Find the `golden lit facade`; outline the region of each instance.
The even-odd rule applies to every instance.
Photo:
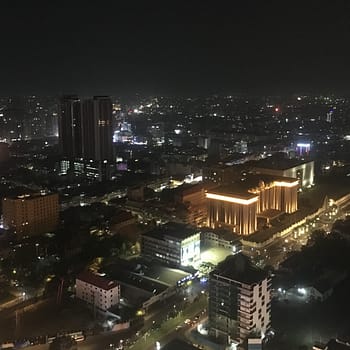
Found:
[[[227,195],[223,195],[216,193],[205,193],[208,200],[208,226],[214,228],[218,226],[228,226],[236,233],[245,235],[249,235],[257,230],[257,203],[260,197],[248,194],[245,198]]]
[[[297,202],[297,194],[299,181],[295,180],[296,181],[285,182],[287,181],[274,181],[270,183],[266,183],[263,181],[260,182],[258,187],[249,190],[250,193],[258,194],[259,198],[257,202],[257,213],[259,214],[267,210],[273,209],[284,212],[289,214],[294,212],[298,209]]]
[[[4,198],[2,203],[3,209],[3,217],[5,225],[14,230],[14,231],[18,236],[33,235],[49,232],[55,229],[58,223],[59,215],[59,209],[58,194],[28,194],[20,196]]]
[[[260,214],[272,209],[282,212],[291,213],[295,212],[298,208],[297,203],[298,180],[291,178],[281,178],[277,180],[267,181],[260,180],[256,186],[248,187],[243,194],[241,187],[238,195],[230,189],[220,187],[206,193],[208,208],[207,225],[212,228],[224,226],[229,227],[235,233],[245,235],[253,234],[257,229],[257,218]]]

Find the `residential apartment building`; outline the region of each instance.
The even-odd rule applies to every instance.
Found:
[[[241,341],[245,340],[248,336],[254,333],[260,333],[262,338],[270,328],[271,318],[271,281],[266,272],[257,268],[251,264],[249,258],[242,254],[236,254],[238,255],[228,256],[225,260],[218,264],[217,268],[210,273],[209,280],[209,323],[210,333],[217,338],[224,340],[229,344],[231,339]]]
[[[110,280],[106,278],[103,274],[99,274],[89,271],[85,271],[76,276],[76,297],[84,301],[88,304],[93,306],[100,310],[105,311],[115,305],[119,303],[120,299],[120,285],[115,281]]]
[[[28,235],[35,235],[40,234],[54,230],[58,224],[59,216],[59,207],[58,194],[43,193],[27,194],[14,197],[5,197],[2,202],[3,212],[3,218],[4,224],[14,231],[14,232],[19,238]]]

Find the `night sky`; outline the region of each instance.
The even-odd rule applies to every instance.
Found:
[[[85,2],[61,2],[47,1],[42,5],[34,1],[27,1],[19,6],[0,4],[0,33],[1,43],[0,58],[0,95],[23,94],[59,94],[64,93],[97,94],[130,94],[134,93],[151,94],[194,94],[248,92],[277,93],[307,91],[324,92],[350,92],[350,1],[245,1],[218,2],[220,1],[189,1],[142,1],[127,5],[125,1],[93,1],[94,6]]]

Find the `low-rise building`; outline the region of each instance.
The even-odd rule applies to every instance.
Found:
[[[230,232],[226,230],[222,230],[218,229],[214,230],[210,229],[202,229],[201,234],[201,242],[202,246],[209,247],[218,247],[227,249],[234,254],[239,253],[242,249],[242,244],[238,235],[234,235]]]
[[[170,265],[179,266],[187,266],[197,262],[200,260],[200,232],[195,228],[181,224],[175,223],[168,223],[157,228],[142,235],[141,246],[141,251],[143,255]]]
[[[105,311],[111,307],[119,303],[120,299],[120,285],[116,281],[110,280],[101,274],[94,273],[91,271],[84,271],[77,276],[76,281],[76,297],[84,301],[88,304],[93,306],[100,310]]]

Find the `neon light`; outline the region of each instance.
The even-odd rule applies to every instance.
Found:
[[[206,193],[206,198],[219,200],[221,201],[225,201],[239,204],[248,205],[258,201],[258,197],[254,197],[249,199],[243,199],[235,197],[231,197],[223,195],[219,195],[211,193]]]
[[[274,185],[276,186],[285,187],[293,187],[298,185],[299,183],[298,179],[297,181],[296,181],[289,183],[291,182],[278,181],[274,181]]]

